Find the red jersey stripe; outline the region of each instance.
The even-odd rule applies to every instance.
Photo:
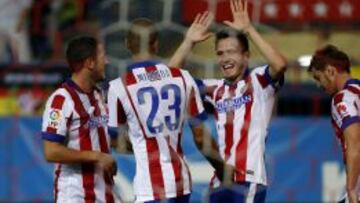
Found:
[[[87,125],[89,120],[89,116],[85,109],[79,96],[73,88],[72,88],[67,84],[65,84],[64,87],[69,93],[71,97],[74,102],[76,112],[80,115],[80,123],[81,123],[79,128],[80,144],[80,150],[92,150],[92,148],[90,136],[90,130]],[[96,199],[95,193],[94,190],[95,185],[94,180],[94,175],[95,169],[94,164],[90,163],[85,163],[83,164],[82,165],[82,173],[83,185],[85,196],[84,198],[86,203],[94,203]]]
[[[240,182],[247,181],[245,180],[246,174],[247,151],[248,147],[248,135],[251,119],[251,113],[253,102],[254,97],[253,96],[252,88],[249,88],[244,95],[248,95],[252,98],[251,99],[248,103],[245,104],[245,108],[244,121],[240,134],[241,132],[240,140],[236,148],[236,155],[235,159],[236,163],[236,168],[240,171],[236,171],[235,177],[235,181]],[[251,82],[250,80],[249,83]]]
[[[233,132],[234,124],[233,125],[235,110],[233,109],[230,111],[226,112],[226,123],[224,124],[225,132],[225,146],[226,146],[224,150],[225,158],[225,162],[230,156],[231,152],[230,152],[234,142],[234,135],[233,137],[234,130]],[[235,94],[235,91],[237,87],[236,85],[233,85],[229,87],[229,98],[234,98]]]
[[[57,109],[61,110],[65,100],[65,97],[61,95],[56,95],[53,100],[51,106],[51,108]]]
[[[173,148],[170,143],[170,137],[168,136],[167,135],[166,139],[168,146],[171,158],[172,166],[174,173],[175,178],[176,186],[177,197],[181,196],[184,194],[183,179],[182,172],[182,168],[181,161],[175,150]]]

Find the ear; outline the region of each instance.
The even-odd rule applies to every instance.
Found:
[[[84,67],[90,70],[93,70],[95,66],[95,60],[94,60],[90,57],[86,59],[85,59],[84,63]]]
[[[151,45],[151,49],[150,49],[152,54],[154,54],[158,53],[159,47],[159,40],[157,40],[152,44]]]
[[[244,52],[244,56],[247,56],[245,57],[250,58],[250,53],[251,52],[248,51]]]

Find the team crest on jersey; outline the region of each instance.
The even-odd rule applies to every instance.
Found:
[[[219,113],[223,113],[235,110],[240,108],[242,105],[247,103],[251,101],[252,99],[251,95],[243,95],[245,96],[237,97],[233,98],[225,99],[216,103],[216,108]]]
[[[337,105],[336,108],[337,111],[341,117],[341,118],[345,118],[345,117],[349,116],[349,114],[347,110],[346,105],[345,105],[341,103]]]

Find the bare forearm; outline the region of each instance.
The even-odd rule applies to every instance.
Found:
[[[350,198],[350,202],[357,202],[357,194],[356,196],[357,190],[357,183],[360,173],[360,169],[359,165],[360,161],[360,151],[359,147],[351,145],[349,145],[347,149],[346,157],[347,165],[346,163],[347,176],[346,187]]]
[[[270,72],[271,76],[275,78],[285,71],[287,63],[285,57],[276,49],[269,44],[258,32],[252,25],[250,25],[244,30],[245,34],[246,32],[250,38],[253,42],[258,48],[269,64],[270,66]]]
[[[48,162],[65,163],[69,164],[74,163],[94,163],[98,161],[100,152],[90,151],[82,151],[71,149],[56,143],[52,143],[48,141],[45,141],[44,147],[45,157]]]
[[[183,67],[184,63],[186,59],[186,58],[191,51],[194,44],[192,41],[186,39],[185,38],[179,47],[175,52],[173,56],[171,58],[168,64],[169,67],[174,67],[178,68]]]
[[[357,189],[357,183],[360,173],[360,133],[359,135],[360,129],[360,123],[353,123],[345,129],[344,134],[346,146],[347,146],[346,151],[346,160],[347,180],[346,184],[348,195],[349,195],[349,199],[351,203],[355,203],[358,202]]]
[[[192,127],[192,129],[194,136],[195,143],[198,149],[214,168],[215,168],[218,178],[222,180],[223,177],[222,177],[224,169],[224,162],[220,155],[218,148],[218,146],[214,139],[213,139],[207,130],[206,131],[204,127],[201,123],[201,125],[196,127]]]

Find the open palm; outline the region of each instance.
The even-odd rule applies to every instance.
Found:
[[[248,2],[245,0],[231,0],[230,2],[230,6],[233,18],[233,21],[224,21],[225,24],[237,30],[242,31],[250,26],[251,24],[248,12]]]
[[[190,41],[196,43],[196,42],[200,42],[205,40],[211,36],[211,34],[208,30],[212,22],[213,18],[213,14],[210,13],[206,11],[207,12],[205,12],[201,14],[197,14],[193,22],[186,33],[185,39],[190,40]]]

